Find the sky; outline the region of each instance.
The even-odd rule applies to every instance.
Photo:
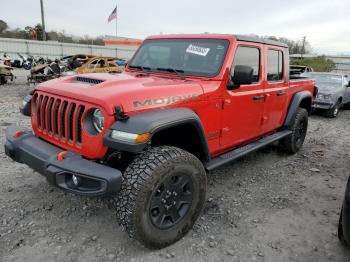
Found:
[[[321,54],[350,54],[350,0],[257,0],[253,1],[229,0],[178,0],[174,1],[160,0],[58,0],[44,0],[46,30],[64,31],[69,34],[84,36],[116,35],[116,25],[115,21],[108,23],[107,19],[117,3],[118,9],[118,35],[133,38],[145,39],[148,35],[178,33],[200,33],[207,32],[214,33],[270,35],[298,40],[305,36],[311,45],[313,52]],[[1,0],[1,10],[0,18],[8,23],[11,28],[23,28],[27,25],[34,25],[41,22],[40,0]]]

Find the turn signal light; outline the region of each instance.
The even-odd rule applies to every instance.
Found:
[[[140,144],[145,142],[149,140],[151,135],[149,134],[151,133],[143,133],[145,134],[137,135],[137,136],[135,140],[135,142],[136,144]]]
[[[144,143],[148,141],[151,137],[151,133],[136,134],[124,132],[123,131],[113,130],[110,135],[110,136],[112,139],[124,141],[129,143],[138,144]]]

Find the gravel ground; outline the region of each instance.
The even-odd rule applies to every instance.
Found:
[[[350,139],[350,111],[342,111],[338,119],[328,119],[321,116],[311,116],[309,131],[303,148],[298,154],[290,156],[280,152],[277,147],[273,146],[252,154],[232,164],[219,169],[209,175],[209,181],[207,201],[203,214],[189,234],[179,242],[163,250],[151,251],[130,240],[117,224],[114,211],[110,209],[108,200],[81,197],[65,193],[47,183],[44,178],[27,167],[12,161],[4,155],[3,145],[5,128],[12,123],[30,127],[29,120],[17,113],[22,97],[32,89],[24,84],[25,79],[22,71],[16,71],[18,77],[14,83],[0,86],[0,174],[1,178],[0,191],[0,261],[193,261],[350,261],[350,251],[339,244],[336,234],[339,212],[350,168],[349,153]]]

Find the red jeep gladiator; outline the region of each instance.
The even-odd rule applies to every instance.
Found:
[[[200,35],[179,35],[157,36],[147,38],[130,61],[123,74],[94,74],[71,76],[53,80],[38,85],[32,93],[25,97],[21,110],[23,114],[31,117],[33,131],[24,131],[13,125],[6,130],[5,153],[14,160],[27,165],[45,176],[49,182],[66,191],[87,196],[113,195],[118,221],[132,238],[136,239],[149,248],[162,248],[178,240],[190,230],[200,214],[206,199],[207,172],[279,140],[284,150],[294,153],[300,149],[305,139],[312,101],[316,91],[312,80],[290,79],[288,47],[283,43],[244,36],[230,35],[204,34]]]

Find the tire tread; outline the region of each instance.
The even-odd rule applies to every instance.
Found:
[[[161,244],[157,243],[149,243],[149,239],[143,239],[143,236],[137,230],[134,214],[138,204],[142,204],[142,200],[146,198],[143,188],[149,188],[153,186],[154,174],[157,170],[170,162],[175,163],[182,163],[184,162],[191,163],[204,172],[204,168],[201,162],[194,156],[188,152],[176,147],[164,146],[160,146],[158,147],[152,147],[145,151],[135,158],[133,162],[128,166],[123,175],[122,180],[122,185],[121,190],[118,195],[113,201],[113,205],[117,213],[117,221],[128,234],[130,237],[139,241],[144,245],[151,248],[158,248],[167,245],[171,243],[165,243]]]

